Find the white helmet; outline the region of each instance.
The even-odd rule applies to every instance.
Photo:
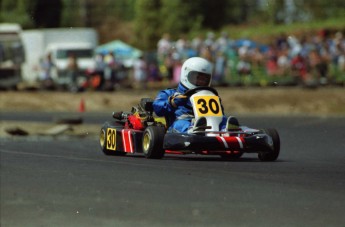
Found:
[[[212,75],[212,65],[210,62],[203,58],[197,57],[193,57],[188,59],[183,63],[181,71],[180,83],[188,89],[193,89],[200,86],[209,86],[211,85]]]

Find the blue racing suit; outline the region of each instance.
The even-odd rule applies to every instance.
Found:
[[[178,94],[184,94],[188,89],[180,83],[176,89],[168,89],[160,91],[156,97],[153,103],[153,109],[157,116],[164,116],[169,127],[168,132],[186,133],[192,125],[192,119],[194,118],[193,113],[192,103],[188,100],[184,106],[180,106],[174,107],[169,103],[169,97]],[[223,115],[223,119],[220,125],[220,129],[224,129],[226,124],[226,117]]]

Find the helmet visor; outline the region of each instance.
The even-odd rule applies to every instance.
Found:
[[[190,71],[187,77],[189,82],[194,85],[197,86],[208,86],[210,85],[211,75],[209,74],[199,72],[195,71]]]

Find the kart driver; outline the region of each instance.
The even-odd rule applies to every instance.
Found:
[[[168,132],[186,133],[193,125],[193,112],[192,105],[188,98],[185,94],[188,90],[203,86],[210,86],[212,78],[212,64],[204,58],[198,57],[193,57],[186,60],[183,64],[181,70],[180,81],[177,88],[163,90],[158,93],[153,103],[153,109],[157,116],[164,116],[169,127]],[[220,129],[223,130],[227,129],[234,125],[238,126],[237,118],[232,117],[226,118],[223,112],[223,118],[220,124]],[[201,124],[207,124],[205,122]]]

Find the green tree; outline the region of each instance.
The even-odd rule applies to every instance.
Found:
[[[162,24],[160,14],[159,14],[161,6],[161,0],[137,0],[135,6],[135,14],[136,14],[134,22],[134,32],[135,34],[133,38],[133,42],[139,47],[146,50],[155,49],[156,47],[156,43],[159,39],[161,35],[160,31],[162,30],[161,27]]]
[[[30,15],[30,11],[34,2],[35,1],[17,0],[1,0],[0,3],[0,22],[4,22],[19,23],[23,28],[27,28],[33,26],[33,22]]]
[[[63,5],[61,0],[48,0],[50,1],[42,0],[37,0],[36,3],[33,14],[34,21],[35,23],[35,27],[44,28],[55,28],[60,26],[62,10],[63,10]]]
[[[315,19],[326,19],[332,17],[341,17],[345,15],[345,2],[342,0],[334,0],[330,1],[326,0],[317,0],[309,1],[311,0],[307,1],[304,1],[304,3],[303,7],[311,13]]]
[[[134,18],[135,8],[135,4],[136,0],[115,0],[117,1],[111,0],[107,0],[107,5],[111,10],[111,14],[116,17],[124,21],[132,21]]]
[[[199,8],[199,14],[204,15],[204,19],[202,24],[203,26],[204,27],[212,29],[216,29],[216,30],[224,26],[226,19],[226,10],[230,2],[225,0],[219,1],[200,0],[200,4],[201,8]]]
[[[189,33],[193,31],[200,30],[202,21],[203,21],[203,17],[200,10],[195,7],[201,7],[197,3],[199,1],[189,1],[177,0],[173,1],[169,0],[162,0],[162,6],[160,10],[160,17],[165,19],[161,21],[161,34],[167,32],[171,34],[173,38],[177,38],[181,33],[186,34],[184,33]]]
[[[267,3],[266,7],[263,8],[263,11],[267,13],[269,17],[268,20],[269,23],[277,24],[282,22],[282,16],[279,15],[279,11],[280,12],[283,10],[284,6],[284,0],[268,0]]]
[[[187,1],[179,0],[170,1],[172,0],[138,0],[136,3],[135,29],[136,35],[138,45],[145,49],[150,49],[155,48],[158,41],[164,33],[169,33],[174,40],[181,35],[179,34],[185,34],[197,31],[201,29],[204,16],[203,18],[201,8],[204,6],[199,4],[204,0]]]

